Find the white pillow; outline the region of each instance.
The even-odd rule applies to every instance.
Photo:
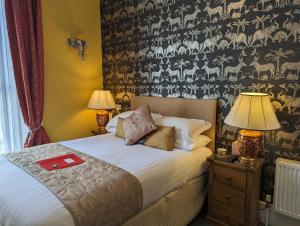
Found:
[[[157,125],[164,126],[175,126],[176,134],[175,147],[187,150],[191,150],[195,148],[197,145],[198,139],[200,134],[211,128],[211,123],[207,121],[203,120],[195,119],[188,119],[186,118],[174,117],[163,116],[155,120],[155,124]]]
[[[116,131],[117,124],[118,120],[119,117],[124,118],[126,118],[131,115],[134,111],[127,111],[122,113],[121,113],[118,115],[114,117],[110,120],[106,126],[106,130],[110,133],[115,133]],[[154,120],[158,119],[163,116],[159,114],[151,113],[151,115],[153,119]]]
[[[200,134],[202,135],[199,135],[196,139],[195,143],[186,143],[182,145],[183,149],[188,150],[188,151],[196,149],[196,148],[205,147],[211,142],[211,139],[207,136]]]

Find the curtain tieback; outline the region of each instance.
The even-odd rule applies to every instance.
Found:
[[[35,128],[31,129],[30,128],[30,132],[34,132],[42,128],[42,125],[39,126]]]

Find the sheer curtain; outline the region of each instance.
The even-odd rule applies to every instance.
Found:
[[[20,108],[19,106],[15,82],[14,78],[12,62],[7,31],[4,7],[4,0],[0,0],[1,5],[0,6],[0,153],[12,152],[20,149],[23,145],[24,141],[26,137],[27,129],[23,121]]]

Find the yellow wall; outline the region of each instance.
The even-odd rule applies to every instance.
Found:
[[[86,109],[86,106],[94,89],[98,89],[102,87],[102,72],[100,30],[99,0],[42,0],[43,25],[45,57],[45,97],[44,120],[44,125],[52,141],[57,141],[77,138],[91,135],[90,131],[96,128],[95,111]],[[82,61],[75,50],[71,48],[67,45],[67,38],[76,37],[81,39],[87,41],[86,61]]]

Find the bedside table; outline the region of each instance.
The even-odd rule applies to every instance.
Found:
[[[106,134],[108,132],[106,131],[93,130],[90,132],[94,135],[93,136]]]
[[[257,163],[252,166],[246,166],[237,161],[233,163],[230,163],[217,159],[214,155],[208,158],[209,164],[209,180],[208,213],[207,220],[215,225],[226,226],[256,226],[259,224],[258,211],[258,206],[260,195],[261,172],[263,163],[263,159],[258,159]]]

